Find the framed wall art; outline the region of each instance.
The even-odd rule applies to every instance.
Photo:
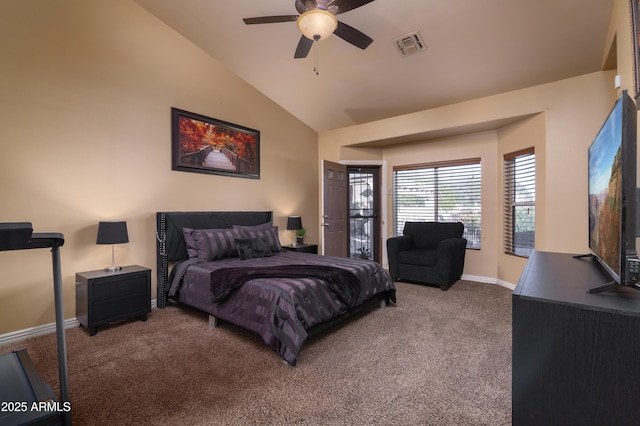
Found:
[[[172,170],[213,174],[256,179],[260,179],[260,132],[256,130],[237,125],[175,108],[172,108]]]

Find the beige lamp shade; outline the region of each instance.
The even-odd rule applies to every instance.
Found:
[[[337,20],[334,15],[327,11],[318,9],[310,10],[300,15],[297,21],[297,26],[304,36],[312,40],[316,40],[317,41],[325,39],[333,33],[337,27]]]

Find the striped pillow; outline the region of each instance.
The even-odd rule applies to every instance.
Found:
[[[269,222],[257,225],[233,225],[232,227],[241,231],[241,232],[245,230],[248,231],[268,230],[272,227],[272,223],[270,222]]]
[[[227,257],[238,257],[238,252],[234,240],[241,237],[239,231],[234,229],[209,229],[205,230],[194,230],[192,234],[198,254],[198,259],[202,262],[217,260]]]
[[[278,233],[278,226],[273,226],[268,229],[260,230],[256,230],[242,229],[240,230],[242,238],[266,238],[273,252],[277,252],[282,250],[281,244],[279,240]]]

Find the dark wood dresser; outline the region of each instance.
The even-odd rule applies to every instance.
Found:
[[[585,291],[610,281],[593,258],[577,259],[570,254],[542,252],[535,252],[528,261],[512,297],[513,316],[512,395],[513,425],[639,425],[640,419],[640,291],[626,287],[598,294],[590,294]]]

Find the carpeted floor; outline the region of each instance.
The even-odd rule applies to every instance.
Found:
[[[288,366],[256,337],[225,323],[215,329],[209,329],[206,315],[191,310],[174,307],[153,310],[147,322],[131,321],[100,328],[96,336],[90,337],[84,327],[67,330],[70,398],[74,425],[360,425],[511,425],[511,290],[494,285],[460,281],[444,292],[436,288],[397,282],[397,304],[367,313],[308,341],[303,349],[296,367]],[[48,335],[0,347],[0,354],[25,346],[44,379],[58,393],[55,335]]]

